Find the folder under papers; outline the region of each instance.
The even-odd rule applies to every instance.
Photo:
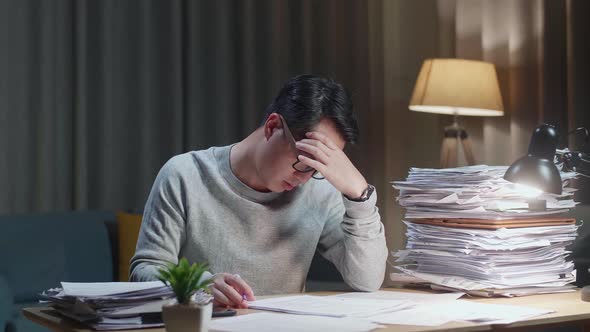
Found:
[[[573,225],[577,221],[573,218],[564,218],[557,217],[553,218],[536,218],[516,219],[500,220],[478,219],[431,219],[419,219],[411,220],[410,222],[418,224],[424,224],[449,227],[469,228],[478,229],[488,229],[513,228],[536,227],[550,226]]]

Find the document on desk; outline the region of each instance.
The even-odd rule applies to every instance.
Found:
[[[366,299],[326,296],[297,295],[299,296],[278,297],[254,301],[249,302],[249,308],[261,310],[304,315],[312,315],[332,317],[364,317],[381,312],[388,312],[405,309],[415,305],[413,302],[405,300],[392,300]]]
[[[355,299],[387,300],[408,301],[421,304],[426,303],[431,303],[444,301],[446,302],[456,300],[466,294],[460,292],[435,294],[433,293],[420,293],[408,292],[386,291],[378,291],[376,292],[355,292],[333,295],[333,297],[337,297]]]
[[[526,319],[554,312],[553,310],[506,305],[489,304],[471,301],[458,300],[454,301],[447,301],[428,303],[416,306],[412,308],[400,311],[375,315],[367,318],[376,323],[387,324],[414,325],[425,326],[438,326],[453,321],[468,321],[476,323],[501,324],[507,324]]]
[[[339,331],[344,332],[352,332],[369,331],[383,326],[365,320],[353,318],[340,318],[316,316],[311,316],[293,315],[277,313],[255,313],[251,314],[212,320],[209,329],[212,331],[226,331],[230,332],[234,331],[247,332],[273,332],[277,331],[288,332],[302,331],[311,332]]]

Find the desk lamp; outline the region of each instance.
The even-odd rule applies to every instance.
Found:
[[[558,139],[558,135],[557,131],[553,125],[546,124],[542,124],[535,129],[532,135],[527,155],[519,159],[510,166],[504,175],[504,179],[511,182],[525,185],[536,188],[545,192],[556,194],[558,195],[562,193],[562,183],[560,174],[554,162],[555,156],[564,163],[564,170],[569,171],[573,171],[585,177],[590,177],[590,158],[586,153],[575,151],[569,151],[557,150]],[[590,137],[587,128],[580,127],[570,132],[567,135],[580,131],[584,132],[585,136],[584,141],[586,145]]]
[[[542,191],[560,195],[562,192],[562,183],[560,174],[554,162],[555,154],[558,142],[558,133],[553,125],[543,124],[534,130],[529,146],[527,155],[519,159],[510,166],[504,175],[504,179],[508,181],[533,187]]]
[[[530,143],[527,155],[519,159],[509,167],[504,176],[505,180],[515,183],[523,184],[546,192],[553,193],[558,195],[562,193],[562,183],[560,174],[554,162],[558,140],[558,133],[553,125],[543,124],[534,130]],[[558,159],[564,163],[564,169],[567,171],[573,171],[583,176],[590,177],[590,159],[586,153],[573,151],[568,151],[564,152],[560,151],[557,155]],[[590,301],[590,286],[584,286],[581,292],[581,299],[585,301]],[[577,131],[583,131],[585,135],[584,143],[588,142],[589,135],[587,128],[578,128],[567,135]],[[538,202],[529,208],[539,208]],[[542,200],[543,208],[546,202]]]
[[[454,166],[457,161],[457,146],[460,140],[468,164],[473,165],[475,162],[467,133],[458,123],[458,116],[500,116],[504,115],[502,98],[494,65],[488,62],[459,59],[426,59],[423,64],[419,73],[413,92],[409,107],[413,111],[452,115],[454,119],[452,125],[445,127],[444,138],[441,147],[441,168]]]

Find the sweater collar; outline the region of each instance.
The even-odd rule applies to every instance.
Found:
[[[259,203],[267,203],[281,196],[282,193],[270,192],[261,192],[254,189],[245,184],[236,176],[231,168],[230,157],[231,150],[235,144],[219,148],[216,157],[220,173],[233,190],[241,196],[252,201]]]

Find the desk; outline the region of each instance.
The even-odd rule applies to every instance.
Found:
[[[579,326],[581,331],[590,332],[590,302],[584,302],[580,300],[580,290],[576,292],[538,295],[514,298],[485,298],[469,299],[469,301],[488,303],[525,306],[530,307],[551,309],[557,312],[508,325],[494,326],[487,324],[476,324],[464,322],[452,322],[441,326],[429,327],[398,325],[389,325],[385,328],[376,330],[380,332],[401,331],[399,332],[439,331],[537,331],[543,328],[558,326]],[[53,309],[46,307],[32,307],[23,309],[23,314],[29,319],[54,331],[67,332],[86,332],[91,331],[76,322],[58,315]],[[422,293],[427,293],[426,291],[387,288],[382,290]],[[143,329],[134,331],[149,332],[165,332],[165,328]],[[248,314],[257,311],[250,309],[238,309],[238,315]],[[309,294],[318,295],[328,295],[337,294],[337,292],[318,292]]]

